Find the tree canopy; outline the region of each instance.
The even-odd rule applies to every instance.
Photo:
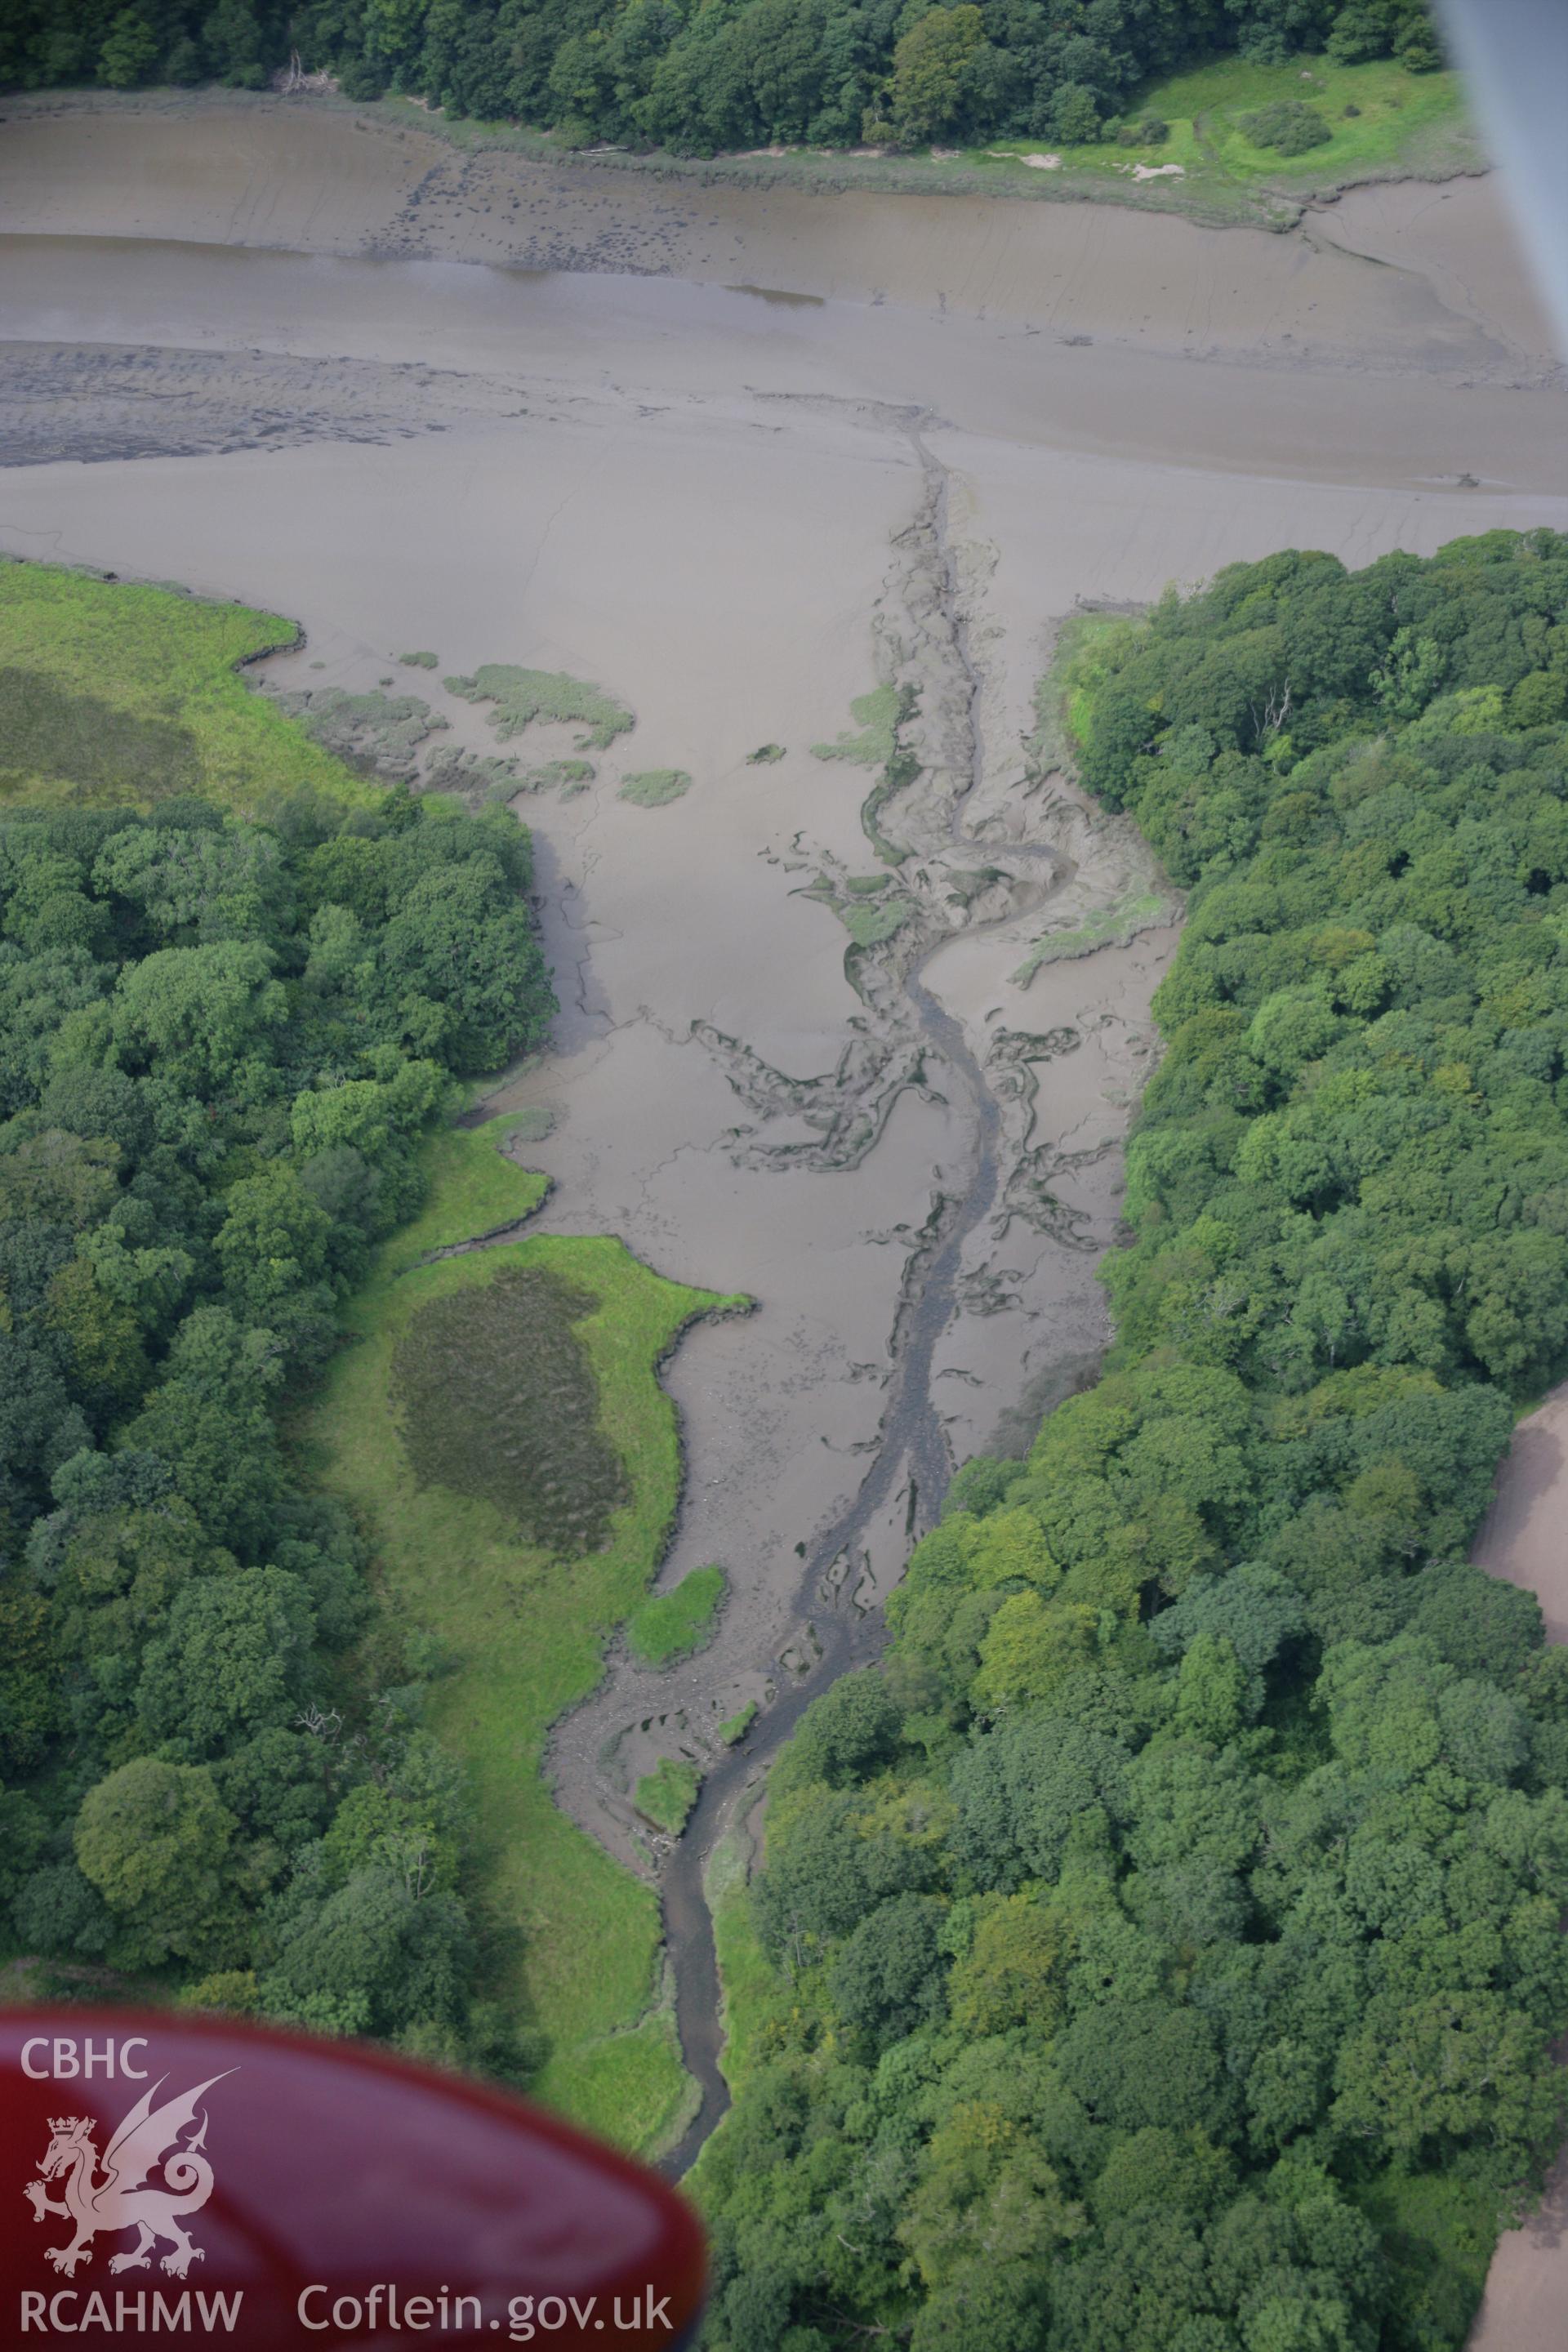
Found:
[[[279,1436],[276,1411],[335,1347],[337,1302],[422,1192],[416,1148],[460,1074],[492,1065],[543,1038],[554,1003],[525,905],[529,839],[504,809],[475,820],[394,792],[373,812],[290,801],[252,824],[185,798],[135,811],[11,808],[0,823],[0,1807],[5,1832],[0,1884],[21,1948],[62,1971],[88,1960],[153,1979],[189,2000],[398,2038],[411,2048],[517,2072],[531,2042],[472,2001],[478,1937],[466,1896],[468,1806],[459,1773],[419,1724],[424,1685],[370,1592],[363,1542],[342,1510],[300,1488]]]
[[[1184,62],[1229,49],[1267,64],[1309,49],[1348,62],[1392,55],[1418,71],[1439,62],[1426,0],[714,0],[700,8],[680,0],[16,0],[0,17],[0,81],[29,87],[90,79],[113,88],[210,79],[258,89],[295,48],[309,69],[331,69],[347,96],[363,102],[390,90],[420,97],[456,115],[558,127],[573,137],[706,153],[775,142],[847,147],[865,137],[912,145],[939,137],[1021,134],[1075,144],[1111,134],[1139,84]],[[1292,117],[1273,140],[1287,153],[1310,143]]]
[[[1131,810],[1190,901],[1184,939],[1154,1006],[1166,1045],[1129,1147],[1128,1242],[1105,1265],[1118,1336],[1100,1382],[1048,1416],[1026,1462],[969,1465],[889,1603],[889,1655],[816,1703],[775,1768],[753,1920],[775,1974],[739,2100],[703,2161],[716,2241],[715,2352],[822,2352],[885,2333],[917,2346],[1146,2352],[1432,2352],[1463,2343],[1496,2221],[1530,2188],[1561,2126],[1552,2043],[1568,2019],[1568,1658],[1543,1650],[1538,1604],[1464,1559],[1513,1421],[1568,1352],[1568,540],[1496,534],[1350,572],[1331,556],[1292,552],[1240,567],[1089,644],[1073,682],[1085,776],[1107,805]]]

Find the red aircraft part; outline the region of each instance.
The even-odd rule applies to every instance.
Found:
[[[75,2008],[13,2011],[0,2018],[0,2344],[163,2336],[252,2352],[313,2346],[379,2352],[426,2336],[443,2346],[522,2343],[575,2352],[670,2352],[691,2342],[706,2272],[700,2231],[691,2210],[658,2179],[521,2101],[361,2045],[290,2035],[236,2021]]]

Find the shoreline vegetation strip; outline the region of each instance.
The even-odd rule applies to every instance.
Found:
[[[289,96],[239,89],[23,91],[3,100],[14,118],[108,110],[179,114],[205,106],[313,109],[341,113],[365,128],[420,131],[468,156],[504,152],[581,174],[626,173],[701,186],[798,187],[829,193],[860,191],[1001,195],[1036,201],[1089,201],[1180,213],[1203,225],[1291,228],[1312,205],[1373,181],[1469,176],[1490,168],[1466,118],[1458,76],[1442,71],[1412,72],[1387,58],[1347,64],[1312,52],[1270,65],[1229,58],[1151,79],[1127,101],[1127,134],[1084,141],[1006,132],[977,135],[966,143],[925,149],[816,147],[799,141],[699,155],[582,138],[579,133],[451,114],[421,98],[387,92],[376,100],[353,99],[325,88]],[[1257,142],[1250,131],[1270,104],[1305,103],[1320,113],[1329,137],[1295,158]],[[1165,126],[1158,137],[1142,142],[1132,134],[1145,121]]]

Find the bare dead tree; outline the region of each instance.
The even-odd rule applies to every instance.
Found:
[[[415,1902],[421,1900],[435,1885],[434,1855],[427,1834],[418,1828],[389,1833],[384,1842],[387,1858],[401,1874],[405,1889]]]
[[[1270,689],[1265,700],[1261,714],[1256,703],[1248,703],[1256,736],[1261,741],[1279,734],[1292,708],[1292,695],[1290,684],[1288,678],[1280,688]]]

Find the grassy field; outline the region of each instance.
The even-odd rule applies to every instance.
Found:
[[[302,733],[235,673],[237,664],[298,638],[295,623],[244,605],[202,602],[163,588],[115,583],[84,572],[27,562],[0,561],[0,802],[147,804],[172,793],[198,792],[219,804],[252,810],[278,793],[307,788],[369,806],[382,793]]]
[[[407,1320],[392,1355],[390,1397],[408,1467],[421,1488],[444,1487],[492,1504],[522,1541],[557,1560],[603,1552],[616,1511],[631,1501],[629,1480],[617,1453],[599,1423],[597,1380],[579,1327],[600,1302],[553,1265],[508,1263],[479,1287],[432,1297]]]
[[[644,1602],[628,1621],[627,1638],[632,1654],[640,1663],[662,1668],[702,1647],[711,1636],[716,1617],[726,1592],[727,1580],[721,1567],[710,1565],[689,1571],[676,1587]]]
[[[497,1155],[499,1120],[483,1129],[446,1132],[426,1147],[432,1191],[424,1214],[392,1243],[348,1312],[351,1338],[298,1434],[306,1468],[353,1507],[375,1536],[388,1601],[410,1625],[437,1631],[455,1664],[433,1687],[432,1727],[468,1761],[475,1779],[489,1913],[503,1930],[494,1992],[544,2029],[552,2049],[538,2090],[546,2100],[632,2149],[655,2150],[677,2126],[689,2091],[658,1972],[660,1929],[656,1896],[556,1810],[540,1775],[550,1723],[595,1685],[606,1639],[643,1598],[673,1519],[681,1470],[675,1413],[657,1378],[658,1362],[694,1318],[743,1304],[661,1279],[612,1238],[536,1236],[421,1265],[421,1254],[525,1216],[546,1188]],[[572,1297],[570,1328],[597,1386],[599,1428],[624,1472],[627,1496],[610,1512],[605,1548],[565,1559],[528,1539],[506,1497],[417,1476],[397,1422],[394,1377],[399,1349],[433,1309],[446,1317],[522,1275],[561,1286]],[[492,1353],[504,1347],[504,1332],[491,1328],[484,1341]],[[548,1438],[534,1398],[532,1443]]]
[[[1157,143],[1056,147],[1043,139],[1007,139],[965,153],[970,167],[1002,176],[1008,184],[1047,178],[1072,184],[1071,194],[1152,194],[1158,189],[1194,210],[1240,215],[1276,205],[1290,215],[1306,196],[1372,179],[1475,167],[1479,160],[1467,128],[1458,76],[1444,71],[1415,75],[1388,60],[1341,67],[1321,57],[1299,57],[1281,66],[1263,66],[1231,58],[1148,85],[1126,112],[1129,122],[1157,117],[1168,125],[1168,135]],[[1321,115],[1331,134],[1326,142],[1291,158],[1253,142],[1245,121],[1269,105],[1301,100]],[[1059,167],[1050,171],[1022,162],[1026,155],[1054,155]],[[1139,181],[1138,169],[1163,176]]]
[[[498,1148],[511,1135],[528,1132],[535,1122],[526,1111],[493,1119],[478,1128],[453,1128],[437,1131],[422,1146],[421,1163],[427,1189],[425,1205],[418,1215],[387,1242],[378,1260],[377,1276],[384,1280],[407,1270],[434,1251],[499,1232],[529,1217],[550,1191],[547,1178],[521,1169]]]

